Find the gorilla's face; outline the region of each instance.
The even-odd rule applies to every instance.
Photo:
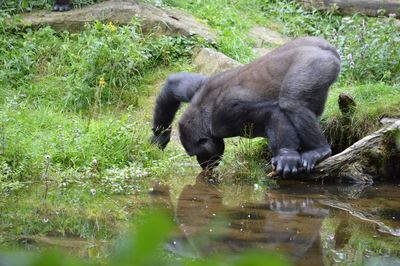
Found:
[[[214,138],[211,135],[210,131],[207,127],[203,122],[204,120],[197,117],[194,118],[195,113],[190,111],[186,112],[179,123],[180,140],[185,149],[189,156],[196,156],[199,163],[203,169],[207,168],[211,169],[217,166],[220,158],[223,154],[224,150],[224,143],[222,139]]]

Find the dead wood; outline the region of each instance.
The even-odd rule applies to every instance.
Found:
[[[319,9],[320,10],[331,10],[333,9],[337,12],[344,14],[349,14],[360,13],[365,14],[369,16],[379,16],[383,15],[390,16],[400,16],[400,2],[397,0],[388,0],[384,1],[380,0],[362,0],[364,1],[356,0],[296,0],[306,7]]]
[[[387,169],[395,169],[395,173],[390,172],[389,175],[394,174],[398,176],[400,175],[399,167],[397,166],[400,162],[400,150],[396,145],[395,140],[396,136],[400,131],[400,119],[389,118],[385,118],[380,121],[384,125],[381,129],[361,139],[343,151],[326,159],[318,164],[310,174],[302,173],[294,179],[309,180],[331,180],[344,181],[354,183],[373,183],[375,178],[376,179],[386,174]],[[266,176],[272,178],[279,176],[274,170]],[[387,161],[391,164],[396,164],[395,166],[391,165],[387,165]]]

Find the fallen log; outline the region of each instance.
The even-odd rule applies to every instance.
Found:
[[[294,179],[309,180],[331,180],[342,181],[352,183],[372,183],[379,178],[400,178],[400,149],[396,143],[396,139],[400,133],[400,119],[385,118],[380,121],[384,126],[379,130],[361,139],[343,151],[326,159],[318,164],[310,174],[302,173]],[[271,178],[279,176],[274,170],[266,176]]]
[[[369,16],[379,16],[383,15],[400,17],[400,2],[397,0],[366,0],[362,1],[356,0],[296,0],[306,7],[311,8],[309,7],[315,8],[319,10],[331,10],[333,9],[337,12],[344,14],[349,14],[360,13],[365,14]]]
[[[386,164],[389,162],[395,163],[396,158],[400,158],[400,152],[396,146],[396,136],[400,131],[400,119],[382,119],[383,128],[361,139],[340,153],[326,159],[316,166],[312,173],[301,176],[305,179],[343,179],[347,181],[359,183],[372,183],[378,177],[389,174],[393,174],[397,175],[400,173],[386,173],[388,168],[393,167]]]

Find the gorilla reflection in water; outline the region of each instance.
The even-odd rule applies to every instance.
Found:
[[[169,247],[173,252],[186,256],[200,257],[222,252],[227,253],[253,249],[277,252],[290,256],[297,265],[323,265],[320,232],[322,222],[328,214],[328,209],[319,204],[310,197],[298,197],[291,195],[290,190],[273,190],[267,193],[261,203],[244,203],[237,206],[230,206],[224,205],[222,192],[215,186],[205,181],[204,172],[197,177],[195,185],[186,185],[179,197],[175,211],[171,202],[168,192],[168,188],[164,187],[163,192],[155,192],[158,203],[170,208],[180,229],[179,233],[173,237]]]

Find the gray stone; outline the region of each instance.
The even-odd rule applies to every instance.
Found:
[[[162,34],[177,35],[182,35],[189,36],[195,34],[200,36],[210,41],[215,41],[215,35],[210,28],[199,22],[192,16],[181,11],[170,8],[160,8],[145,4],[126,0],[124,1],[108,1],[99,3],[79,9],[74,9],[68,12],[54,12],[42,11],[25,14],[22,18],[22,25],[36,28],[44,26],[50,26],[58,31],[69,30],[67,31],[75,32],[83,30],[85,24],[95,21],[100,21],[105,23],[112,22],[118,25],[123,25],[127,24],[136,16],[140,18],[142,26],[144,32],[155,31]]]
[[[261,57],[265,55],[273,50],[272,48],[254,48],[252,49],[254,54],[256,57],[257,58]]]
[[[194,64],[198,66],[201,74],[208,75],[212,75],[231,69],[235,67],[241,66],[241,63],[229,57],[222,53],[210,48],[202,48],[197,55],[195,55],[193,60]]]
[[[249,37],[253,39],[256,43],[257,48],[264,47],[265,45],[270,46],[279,46],[285,43],[290,40],[289,38],[284,36],[277,32],[267,28],[260,26],[255,26],[250,30]]]

